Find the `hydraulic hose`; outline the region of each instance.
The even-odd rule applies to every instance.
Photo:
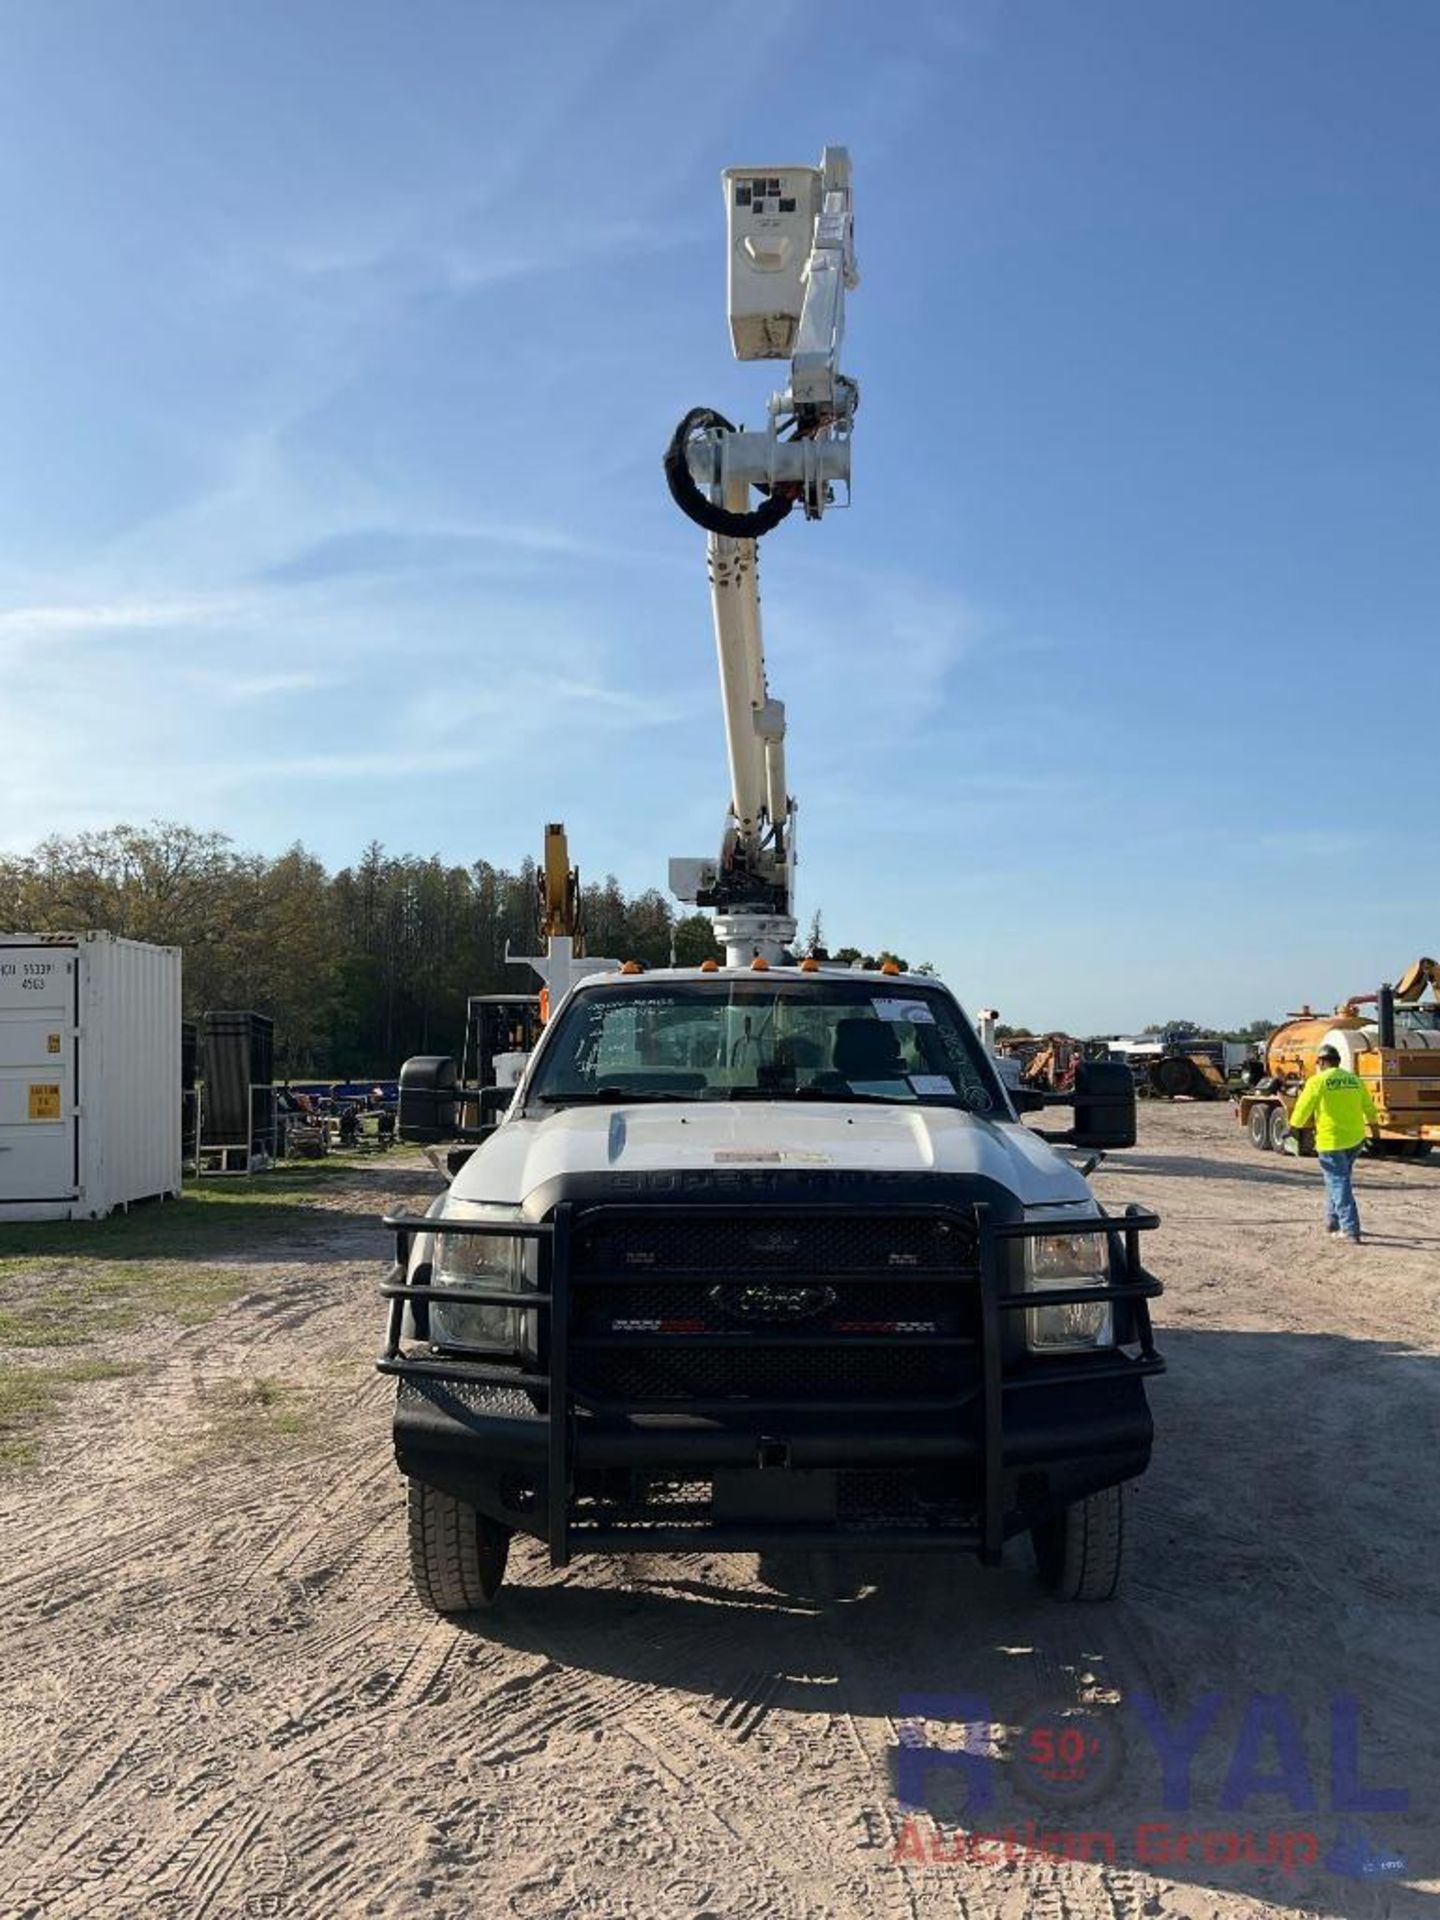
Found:
[[[677,425],[664,457],[665,476],[671,496],[686,516],[709,532],[733,538],[759,538],[777,526],[792,510],[794,498],[772,490],[757,508],[747,512],[736,512],[715,504],[696,483],[689,468],[688,451],[690,442],[701,434],[715,431],[734,432],[736,427],[715,410],[701,407],[690,410]]]

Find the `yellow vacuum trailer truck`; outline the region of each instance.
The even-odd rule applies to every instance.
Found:
[[[1424,957],[1411,965],[1394,987],[1383,985],[1376,994],[1354,996],[1329,1015],[1317,1015],[1305,1008],[1270,1035],[1250,1086],[1238,1101],[1239,1120],[1256,1148],[1282,1150],[1290,1136],[1289,1116],[1322,1046],[1334,1046],[1344,1067],[1364,1079],[1375,1103],[1381,1126],[1369,1143],[1369,1152],[1397,1157],[1423,1157],[1440,1138],[1440,964]],[[1312,1150],[1307,1136],[1298,1142],[1301,1153]],[[1372,1016],[1360,1011],[1373,1006]]]

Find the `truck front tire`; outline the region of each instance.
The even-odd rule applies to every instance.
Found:
[[[411,1572],[416,1594],[424,1604],[439,1614],[469,1613],[490,1608],[503,1583],[512,1532],[450,1495],[411,1479],[407,1481],[408,1529]]]
[[[1080,1601],[1109,1601],[1117,1592],[1123,1560],[1123,1488],[1116,1485],[1087,1496],[1033,1527],[1031,1533],[1040,1583],[1057,1599]]]

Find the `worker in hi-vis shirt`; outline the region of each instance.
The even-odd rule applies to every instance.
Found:
[[[1358,1211],[1352,1184],[1353,1163],[1366,1139],[1368,1128],[1379,1124],[1371,1094],[1357,1075],[1341,1068],[1339,1052],[1332,1046],[1322,1046],[1316,1053],[1317,1071],[1309,1077],[1289,1118],[1292,1134],[1314,1125],[1316,1152],[1325,1182],[1327,1232],[1357,1245],[1361,1238]]]

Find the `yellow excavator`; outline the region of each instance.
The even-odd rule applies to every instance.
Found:
[[[538,876],[540,934],[543,939],[570,938],[574,958],[584,957],[582,901],[579,870],[570,864],[567,835],[562,822],[546,824],[543,863]]]
[[[620,964],[608,959],[590,963],[585,957],[582,896],[579,871],[570,861],[566,831],[562,822],[546,824],[543,858],[537,873],[537,926],[546,951],[540,955],[506,955],[508,963],[526,965],[541,977],[540,992],[472,995],[467,1002],[467,1030],[461,1058],[461,1084],[478,1089],[467,1118],[485,1123],[507,1107],[541,1028],[574,980]]]
[[[1382,985],[1377,992],[1352,996],[1327,1016],[1304,1007],[1270,1035],[1249,1086],[1238,1101],[1238,1119],[1257,1148],[1283,1150],[1290,1137],[1289,1115],[1323,1045],[1336,1048],[1342,1065],[1366,1081],[1381,1123],[1369,1143],[1369,1152],[1394,1157],[1423,1158],[1440,1139],[1440,963],[1422,956],[1405,969],[1394,986]],[[1296,1142],[1305,1152],[1307,1141]]]

